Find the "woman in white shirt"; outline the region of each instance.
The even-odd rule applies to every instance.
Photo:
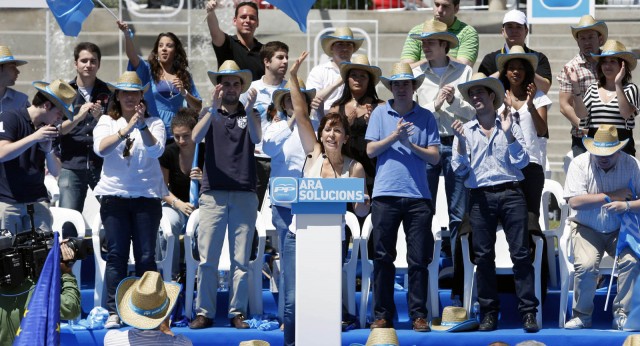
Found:
[[[107,249],[105,279],[107,292],[107,308],[110,314],[105,328],[120,328],[120,321],[116,312],[115,294],[118,283],[127,276],[127,268],[130,244],[133,243],[136,275],[141,276],[147,271],[156,271],[155,252],[157,234],[162,215],[161,198],[168,193],[162,174],[158,159],[164,151],[165,131],[163,122],[157,117],[147,115],[143,95],[149,84],[143,85],[135,72],[125,72],[114,85],[109,86],[114,92],[107,115],[103,115],[94,129],[94,150],[104,161],[101,176],[94,192],[101,197],[100,213],[107,243]]]

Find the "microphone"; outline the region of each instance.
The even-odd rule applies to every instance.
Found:
[[[302,166],[300,178],[303,178],[304,176],[304,170],[308,159],[312,157],[312,154],[307,154],[303,163],[303,166]]]
[[[327,160],[329,163],[334,173],[334,178],[337,178],[337,174],[336,170],[334,166],[326,154],[323,153],[323,158]]]

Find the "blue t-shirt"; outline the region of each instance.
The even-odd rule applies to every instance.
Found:
[[[43,201],[48,201],[48,197],[47,190],[44,184],[45,168],[45,154],[36,143],[31,146],[21,153],[18,157],[0,164],[0,201],[7,203],[29,203]],[[0,140],[7,140],[11,142],[15,142],[34,133],[35,130],[26,108],[22,108],[0,114]]]
[[[388,149],[377,156],[376,171],[373,194],[373,198],[383,196],[406,197],[410,198],[431,199],[431,195],[427,183],[427,163],[398,141],[395,141]],[[414,129],[409,141],[421,147],[426,147],[441,144],[436,120],[431,112],[414,102],[414,108],[403,117],[392,109],[393,100],[389,100],[384,104],[375,108],[370,117],[365,137],[366,141],[379,141],[387,137],[396,129],[398,121],[402,118],[407,122],[413,123]]]

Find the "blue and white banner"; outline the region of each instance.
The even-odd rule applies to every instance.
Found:
[[[364,202],[364,179],[358,178],[329,178],[325,179],[319,178],[306,178],[276,177],[271,180],[270,190],[271,192],[271,198],[274,203],[295,203],[318,202],[322,203],[351,202]]]

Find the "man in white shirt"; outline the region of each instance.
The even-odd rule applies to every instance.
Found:
[[[318,108],[318,118],[322,117],[338,99],[342,93],[343,89],[342,81],[339,67],[342,62],[350,62],[352,56],[354,52],[358,51],[363,42],[363,38],[354,38],[352,30],[348,27],[337,27],[332,35],[326,35],[321,38],[322,51],[332,59],[328,62],[315,66],[310,72],[308,76],[306,85],[308,89],[314,89],[318,91],[318,94],[324,94],[327,88],[332,91],[324,99],[315,101],[321,103],[321,107]]]
[[[469,81],[473,70],[468,66],[452,60],[447,55],[450,49],[457,47],[459,41],[455,35],[447,31],[447,24],[435,20],[425,22],[422,32],[410,35],[411,39],[422,41],[421,45],[427,61],[413,69],[414,75],[424,74],[425,78],[420,88],[416,91],[415,98],[420,105],[433,113],[437,122],[440,139],[440,161],[434,165],[427,163],[427,177],[434,210],[437,197],[439,179],[441,172],[445,180],[445,189],[448,203],[451,255],[455,255],[456,243],[459,228],[466,210],[468,192],[464,185],[465,177],[455,175],[451,166],[452,147],[454,136],[451,126],[454,120],[465,122],[471,119],[475,114],[475,109],[465,101],[456,88],[458,84]],[[463,287],[461,283],[457,290],[452,290],[452,299],[457,300],[454,304],[461,306],[461,299]]]

